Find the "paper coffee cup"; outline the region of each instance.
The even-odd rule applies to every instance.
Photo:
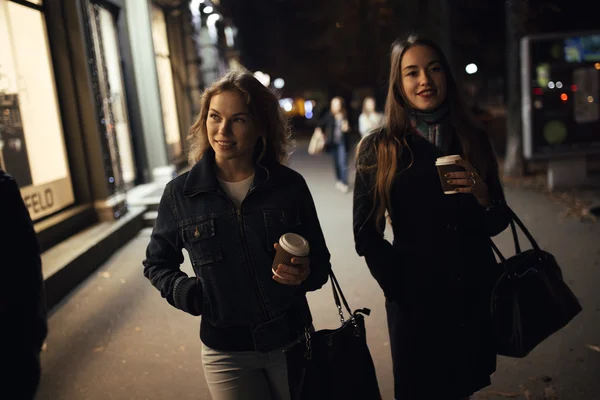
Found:
[[[463,159],[460,155],[449,155],[447,156],[437,158],[435,164],[437,168],[443,191],[446,194],[454,194],[458,193],[455,186],[447,182],[448,179],[444,175],[451,172],[455,172],[466,171],[462,166],[456,164],[456,161]]]
[[[294,233],[286,233],[280,237],[277,249],[272,266],[274,272],[279,264],[283,264],[293,266],[291,259],[295,257],[304,257],[308,255],[310,250],[308,242],[304,237]]]

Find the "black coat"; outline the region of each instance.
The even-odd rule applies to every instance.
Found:
[[[47,334],[47,321],[44,285],[41,266],[40,250],[35,230],[17,184],[13,177],[0,170],[0,263],[3,273],[3,284],[0,288],[0,390],[9,398],[22,399],[33,398],[40,378],[39,354]]]
[[[354,230],[356,249],[359,255],[364,256],[368,266],[385,293],[395,378],[395,397],[400,400],[433,399],[453,399],[468,395],[489,384],[489,375],[495,370],[496,356],[492,335],[490,307],[492,269],[496,264],[488,239],[508,227],[509,218],[500,181],[496,173],[487,180],[493,205],[486,209],[480,206],[471,194],[444,195],[434,162],[443,153],[427,140],[417,135],[409,135],[407,139],[411,151],[404,151],[400,157],[398,171],[391,192],[392,206],[391,220],[393,231],[393,245],[377,233],[374,220],[372,190],[375,181],[373,173],[357,173],[354,196]],[[372,134],[361,145],[361,154],[374,161],[374,154],[367,154],[378,134]],[[461,153],[459,143],[455,139],[450,154]],[[486,150],[493,154],[491,147],[485,140]],[[405,171],[411,161],[411,152],[414,158],[413,164]]]
[[[336,123],[335,116],[331,112],[327,112],[319,121],[318,125],[322,130],[325,135],[326,139],[326,143],[325,147],[327,151],[331,151],[335,147],[334,132],[335,127]],[[352,133],[350,129],[346,132],[342,132],[342,143],[345,147],[347,152],[350,149],[352,140],[351,137]],[[348,120],[347,116],[345,119]]]

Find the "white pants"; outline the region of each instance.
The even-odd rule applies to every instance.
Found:
[[[212,349],[202,344],[202,360],[206,380],[213,400],[290,400],[286,355],[281,349],[267,353],[262,353],[250,351],[244,352],[224,352]]]

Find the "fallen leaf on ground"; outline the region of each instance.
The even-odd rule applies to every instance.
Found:
[[[111,276],[109,272],[104,272],[100,275],[104,278],[110,278],[110,276]]]
[[[179,346],[182,351],[185,351],[186,347],[185,349],[185,345],[181,345]]]
[[[120,280],[122,284],[125,284],[126,282],[126,280],[122,278]]]
[[[141,327],[135,327],[135,331],[138,332],[140,332],[141,331]]]
[[[588,343],[587,347],[595,351],[600,352],[600,346],[593,345],[589,345]]]
[[[94,352],[99,352],[104,351],[104,347],[102,346],[100,346],[93,349]]]

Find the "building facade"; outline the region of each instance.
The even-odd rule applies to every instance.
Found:
[[[201,4],[193,1],[99,0],[0,0],[0,167],[15,177],[36,229],[44,255],[44,271],[51,306],[142,227],[142,210],[132,206],[131,195],[139,187],[153,185],[158,189],[187,167],[187,132],[198,111],[201,91],[207,82],[201,66],[215,62],[209,58],[220,54],[200,53],[201,26],[193,23]],[[74,255],[69,259],[52,255],[68,242]],[[106,229],[95,237],[89,231]],[[103,241],[103,246],[95,246],[93,240]]]

